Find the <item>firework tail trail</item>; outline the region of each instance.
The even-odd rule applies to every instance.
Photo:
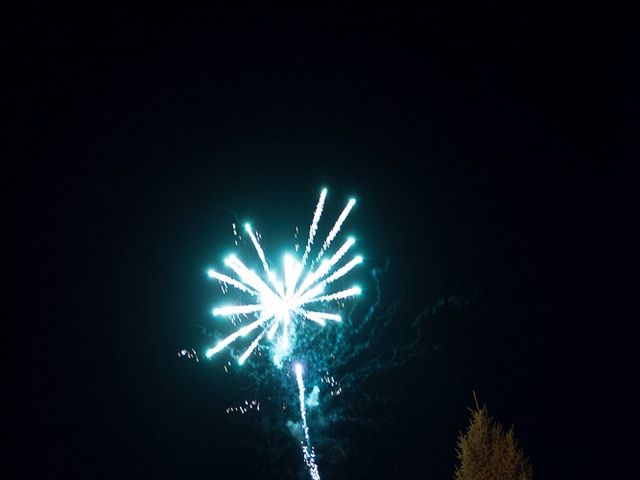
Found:
[[[311,271],[299,286],[298,291],[298,295],[304,293],[310,285],[311,286],[315,282],[323,278],[331,269],[347,252],[355,243],[355,239],[351,236],[342,246],[328,261],[324,261],[316,271]]]
[[[258,319],[251,323],[241,328],[221,341],[214,347],[209,349],[206,353],[206,357],[209,358],[239,337],[247,334],[257,328],[268,320],[273,315],[270,311],[262,314]]]
[[[248,222],[245,226],[245,230],[250,237],[258,255],[262,263],[265,273],[269,273],[269,269],[264,252],[252,230],[251,226]]]
[[[361,289],[358,287],[354,287],[349,289],[348,289],[332,294],[319,297],[309,300],[308,304],[309,303],[320,301],[321,302],[325,302],[333,300],[337,300],[347,298],[361,294]]]
[[[243,354],[239,357],[238,362],[241,366],[245,362],[248,357],[258,345],[260,341],[264,336],[267,332],[269,328],[269,325],[266,325],[263,330],[253,341]]]
[[[346,219],[356,202],[356,199],[350,199],[330,232],[324,242],[314,262],[318,262],[328,248],[335,237],[339,232],[342,225]]]
[[[356,266],[363,262],[362,256],[356,256],[356,257],[325,279],[316,284],[313,288],[303,292],[302,285],[299,292],[295,298],[304,303],[310,303],[317,300],[315,297],[324,291],[324,287],[329,284],[345,275]],[[359,288],[355,287],[351,290],[359,292]],[[342,298],[341,296],[336,298]]]
[[[318,203],[315,210],[312,222],[310,228],[308,239],[301,262],[303,267],[305,266],[309,253],[310,253],[314,238],[317,231],[319,221],[321,217],[325,200],[327,194],[327,190],[328,189],[324,188],[321,193]]]
[[[258,292],[246,287],[246,286],[232,278],[226,275],[220,273],[210,268],[207,273],[209,278],[216,279],[226,284],[234,286],[238,290],[248,293],[254,296],[259,296]]]
[[[313,480],[320,480],[320,477],[317,465],[315,462],[315,453],[310,441],[309,431],[306,420],[305,395],[305,388],[302,375],[303,366],[299,363],[295,363],[295,368],[296,378],[298,387],[300,407],[300,412],[302,420],[302,426],[305,439],[302,443],[302,449],[304,461]]]
[[[261,261],[266,275],[273,287],[275,288],[279,295],[284,296],[285,294],[282,284],[277,280],[273,273],[270,269],[263,250],[249,223],[245,223],[245,229],[250,238]]]
[[[345,265],[339,269],[330,276],[318,284],[318,285],[323,287],[344,276],[345,275],[356,266],[362,263],[363,259],[361,256],[357,256]]]

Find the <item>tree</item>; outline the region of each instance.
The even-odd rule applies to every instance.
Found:
[[[471,420],[466,433],[460,434],[457,444],[457,454],[459,462],[455,471],[455,480],[531,480],[533,476],[533,469],[516,440],[513,426],[506,432],[502,425],[489,416],[486,406],[480,408],[474,393],[476,408],[471,413]]]

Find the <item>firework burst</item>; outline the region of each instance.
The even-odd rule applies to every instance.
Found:
[[[249,224],[245,224],[245,230],[254,247],[262,267],[260,274],[246,266],[236,255],[229,255],[223,263],[234,272],[235,278],[212,269],[207,272],[209,277],[235,289],[252,298],[251,302],[242,304],[216,307],[212,312],[215,317],[250,318],[249,323],[244,323],[234,332],[206,351],[206,357],[210,358],[241,337],[253,335],[253,340],[237,360],[241,366],[265,338],[271,347],[273,361],[278,367],[291,352],[300,322],[309,321],[323,327],[329,322],[341,322],[340,314],[326,309],[334,302],[358,295],[362,292],[358,286],[336,291],[331,290],[333,282],[343,277],[364,260],[358,255],[341,265],[341,261],[356,242],[351,236],[331,255],[326,255],[355,204],[355,199],[350,199],[326,237],[314,259],[309,262],[328,190],[323,189],[316,207],[309,231],[308,239],[301,258],[297,258],[292,254],[286,254],[283,259],[281,272],[268,262],[257,235]]]

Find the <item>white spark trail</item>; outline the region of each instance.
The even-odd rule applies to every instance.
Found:
[[[258,292],[246,287],[246,286],[232,278],[226,275],[220,273],[210,268],[207,273],[209,278],[216,279],[226,284],[234,286],[238,290],[248,293],[254,296],[258,296]]]
[[[246,314],[264,310],[266,308],[264,304],[256,304],[252,305],[239,305],[223,307],[214,308],[212,312],[213,316],[228,316],[233,315]]]
[[[330,270],[347,252],[355,243],[355,239],[351,236],[332,257],[327,261],[322,262],[318,269],[314,272],[310,272],[300,286],[298,290],[298,294],[302,293],[316,281],[325,276]]]
[[[268,274],[268,278],[272,285],[275,289],[277,293],[280,297],[284,297],[285,295],[284,287],[282,283],[278,280],[273,271],[269,271]]]
[[[325,319],[320,317],[316,315],[313,314],[317,312],[313,312],[301,311],[300,314],[306,318],[324,327],[326,323]]]
[[[363,261],[362,256],[356,256],[356,257],[325,279],[321,281],[311,289],[303,293],[302,288],[298,289],[300,293],[298,295],[302,294],[299,301],[304,302],[322,292],[325,286],[342,277]]]
[[[345,275],[356,266],[360,264],[363,260],[361,256],[357,256],[335,272],[320,283],[323,285],[323,286],[329,284]]]
[[[258,255],[262,263],[265,273],[269,274],[269,269],[264,252],[262,248],[254,234],[249,223],[245,224],[245,231],[247,232],[251,239]]]
[[[207,358],[209,358],[224,348],[238,338],[247,334],[254,330],[270,318],[265,312],[263,315],[253,322],[241,328],[221,341],[214,347],[208,350],[206,353]]]
[[[324,253],[328,248],[333,240],[340,230],[342,225],[346,219],[356,202],[356,199],[350,199],[330,232],[324,242],[321,249],[316,258],[315,261],[316,262],[322,257]]]
[[[305,292],[302,296],[296,298],[296,305],[303,305],[324,292],[324,284],[319,284]]]
[[[250,270],[234,255],[230,255],[225,261],[225,264],[231,268],[240,278],[245,283],[256,290],[263,297],[269,298],[277,295],[256,275],[254,271]]]
[[[285,268],[284,272],[285,282],[285,296],[290,297],[294,294],[295,286],[302,272],[302,266],[296,262],[292,256],[286,254],[285,259]]]
[[[342,277],[363,261],[362,256],[356,256],[356,257],[325,279],[320,282],[311,289],[303,293],[300,297],[296,297],[296,299],[299,304],[303,304],[311,301],[311,299],[321,294],[324,290],[325,286]]]
[[[325,325],[325,320],[330,320],[339,322],[342,320],[340,316],[336,314],[327,313],[325,312],[307,311],[303,311],[303,315],[311,320],[321,324],[321,325]]]
[[[353,287],[348,289],[332,294],[314,298],[309,300],[307,303],[318,302],[325,302],[347,298],[361,294],[361,289],[358,287]]]
[[[305,388],[302,375],[302,365],[299,363],[295,363],[295,370],[298,388],[300,408],[300,412],[302,420],[302,426],[305,438],[305,442],[301,442],[304,461],[313,480],[320,480],[319,470],[315,461],[315,453],[310,440],[309,431],[306,418],[305,395]]]
[[[280,319],[276,318],[273,323],[273,324],[269,330],[267,336],[267,338],[271,340],[274,336],[276,332],[279,325],[279,320]]]
[[[306,262],[312,246],[315,235],[317,231],[319,221],[321,217],[325,200],[327,194],[327,190],[328,189],[324,188],[321,193],[318,203],[315,210],[312,222],[310,227],[308,239],[301,262],[303,267],[306,265]]]
[[[261,340],[267,332],[269,326],[265,326],[263,330],[253,341],[243,354],[239,357],[238,361],[239,365],[243,365],[246,360],[256,348]]]

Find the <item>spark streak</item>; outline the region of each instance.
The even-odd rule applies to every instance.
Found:
[[[257,297],[258,293],[251,289],[246,287],[245,285],[226,275],[219,273],[212,269],[209,269],[207,273],[209,278],[213,278],[217,279],[222,282],[233,286],[239,290],[248,293]]]
[[[330,245],[333,240],[340,230],[342,225],[346,219],[356,202],[356,199],[350,199],[347,204],[347,205],[339,217],[336,223],[328,235],[316,259],[316,263],[321,258]]]
[[[317,205],[314,214],[312,222],[310,228],[308,240],[305,249],[302,260],[302,265],[305,265],[312,246],[315,235],[317,231],[319,221],[322,214],[324,204],[327,192],[326,188],[322,190],[322,191]]]
[[[254,330],[267,320],[270,318],[266,315],[268,314],[264,314],[252,323],[241,328],[221,341],[214,347],[208,350],[206,353],[207,358],[209,358],[213,355],[221,350],[238,338],[247,334]]]
[[[248,357],[255,349],[264,335],[266,334],[268,329],[266,326],[261,333],[255,338],[251,344],[243,354],[239,357],[238,362],[241,365],[245,362]]]
[[[323,302],[327,302],[327,301],[343,299],[358,295],[361,293],[361,289],[358,287],[352,287],[352,288],[345,290],[332,294],[323,296],[313,299],[309,300],[308,304],[309,303],[318,301]]]
[[[305,438],[305,442],[302,442],[302,448],[304,461],[313,480],[320,480],[320,477],[317,465],[315,462],[315,453],[312,445],[311,444],[306,418],[305,397],[305,388],[302,375],[303,366],[299,363],[295,363],[295,368],[296,378],[298,386],[300,408],[300,412],[302,420],[302,426]]]
[[[269,269],[264,252],[252,230],[251,226],[248,222],[245,226],[245,230],[248,234],[253,243],[259,257],[262,263],[265,273],[269,274]]]
[[[339,322],[343,319],[338,315],[329,313],[312,311],[304,311],[303,313],[305,317],[320,324],[324,326],[326,320],[330,320]]]
[[[308,286],[309,286],[314,282],[324,277],[330,270],[346,253],[355,242],[355,240],[351,236],[343,245],[328,261],[324,261],[316,271],[310,273],[299,287],[299,292],[304,292]]]

